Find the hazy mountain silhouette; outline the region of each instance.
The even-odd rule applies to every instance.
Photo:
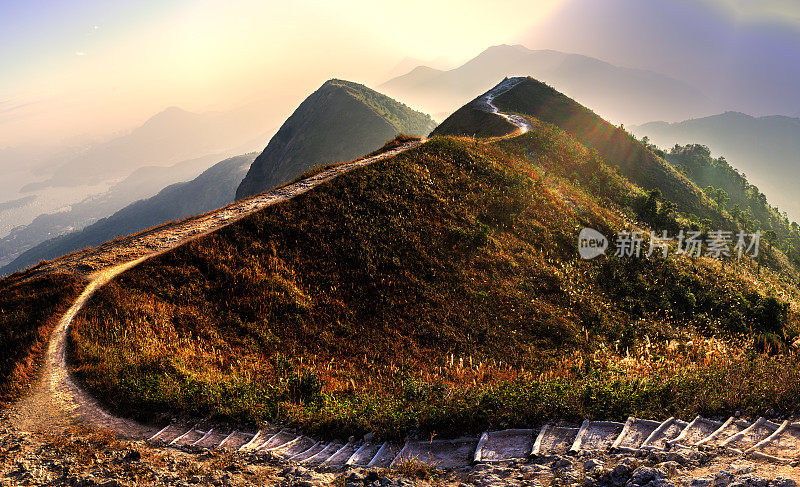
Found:
[[[800,32],[794,25],[777,21],[741,23],[731,12],[707,2],[691,0],[573,0],[542,24],[534,26],[521,40],[527,47],[555,49],[584,54],[619,64],[656,70],[688,82],[711,96],[718,108],[714,111],[733,110],[760,115],[782,114],[793,115],[800,109]],[[653,119],[662,120],[670,118],[662,116]]]
[[[0,266],[6,265],[25,251],[44,241],[85,227],[101,218],[106,217],[135,201],[153,196],[168,185],[192,179],[226,155],[215,154],[178,163],[168,167],[154,166],[146,166],[135,170],[132,174],[103,193],[86,198],[61,211],[41,213],[27,224],[14,227],[9,233],[0,239]],[[44,191],[43,196],[30,195],[16,200],[19,204],[10,207],[8,211],[0,214],[4,220],[13,221],[24,211],[30,211],[35,208],[24,208],[34,204],[47,197],[48,191]]]
[[[701,92],[684,82],[654,72],[620,67],[590,57],[547,50],[534,51],[521,46],[500,45],[491,47],[458,68],[442,71],[423,66],[416,68],[407,74],[391,80],[379,86],[382,91],[433,113],[450,113],[506,76],[532,76],[550,84],[607,118],[616,122],[639,123],[655,118],[680,120],[695,115],[708,114],[708,100]]]
[[[403,75],[420,66],[429,66],[436,69],[445,69],[448,65],[448,61],[443,55],[428,61],[413,57],[406,56],[387,73],[385,79],[391,79]]]
[[[317,165],[342,161],[348,161],[368,153],[377,148],[400,133],[425,137],[435,126],[431,118],[363,85],[335,79],[328,81],[302,102],[292,115],[288,118],[255,161],[237,191],[237,199],[265,191],[289,180]]]
[[[736,112],[729,112],[719,115],[677,123],[655,122],[630,128],[638,136],[648,136],[654,144],[667,149],[676,144],[698,143],[708,146],[716,156],[724,156],[730,164],[746,174],[748,179],[757,186],[776,204],[796,221],[800,221],[800,203],[796,196],[796,185],[800,178],[800,119],[783,116],[754,117]]]
[[[192,113],[176,107],[169,108],[155,115],[130,133],[101,144],[93,145],[70,158],[54,171],[47,180],[26,185],[22,190],[28,192],[51,186],[69,186],[80,185],[127,176],[135,170],[146,165],[171,165],[183,160],[221,153],[241,153],[242,145],[262,144],[269,126],[263,121],[267,116],[257,114],[254,108],[248,107],[222,112]]]
[[[0,212],[16,209],[26,205],[30,203],[36,199],[36,195],[27,196],[3,202],[0,202]]]
[[[8,265],[0,270],[0,274],[7,274],[27,267],[45,259],[51,259],[86,247],[98,245],[119,236],[128,235],[157,225],[162,223],[213,210],[232,202],[237,188],[257,154],[252,153],[231,158],[216,164],[191,181],[174,184],[165,188],[153,197],[133,203],[110,216],[90,225],[82,230],[45,241],[25,252]]]

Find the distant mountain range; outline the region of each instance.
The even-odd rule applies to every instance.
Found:
[[[67,233],[81,229],[101,218],[106,217],[135,201],[153,196],[166,186],[195,178],[203,171],[226,155],[215,154],[182,162],[169,167],[147,166],[135,170],[132,174],[103,193],[89,197],[61,211],[43,213],[35,217],[29,224],[16,226],[8,234],[0,239],[0,266],[6,265],[22,253],[42,242]],[[29,195],[0,205],[0,214],[5,218],[14,219],[14,210],[21,211],[30,210],[37,197],[33,195]]]
[[[692,116],[704,116],[731,110],[758,115],[796,115],[800,109],[800,31],[795,23],[777,18],[753,20],[740,16],[728,5],[736,2],[684,0],[573,0],[563,3],[559,10],[518,39],[529,48],[552,49],[583,54],[618,64],[657,71],[682,80],[703,91],[711,98],[716,110],[708,113],[695,112]],[[688,118],[661,114],[650,119],[676,121]],[[579,100],[592,106],[591,100]]]
[[[0,270],[0,275],[7,274],[23,269],[40,261],[54,258],[86,247],[95,246],[118,237],[138,232],[162,223],[213,210],[233,202],[236,189],[255,158],[256,152],[227,159],[216,164],[191,181],[174,184],[165,188],[153,197],[136,202],[111,215],[92,224],[80,231],[45,241],[25,252]]]
[[[21,191],[27,192],[51,186],[66,186],[81,185],[97,181],[127,176],[133,171],[145,165],[168,165],[189,159],[227,151],[238,153],[245,147],[259,146],[265,138],[267,127],[256,120],[265,118],[257,116],[250,107],[224,112],[192,113],[176,107],[171,107],[152,117],[130,133],[101,144],[92,146],[68,160],[54,171],[48,179],[26,185]]]
[[[326,82],[316,91],[306,98],[281,127],[252,165],[237,191],[237,199],[260,193],[281,184],[318,165],[354,159],[376,149],[400,133],[425,137],[436,126],[431,118],[363,85],[346,81],[333,79]]]
[[[491,47],[458,68],[444,71],[421,65],[405,75],[390,80],[378,87],[381,91],[439,116],[450,113],[471,99],[482,93],[505,76],[532,76],[553,86],[608,119],[620,123],[640,123],[656,119],[678,120],[711,113],[709,100],[703,93],[685,82],[651,71],[619,67],[590,57],[549,50],[531,50],[519,45],[502,45]]]
[[[698,143],[708,146],[716,156],[724,156],[730,164],[746,174],[749,180],[763,191],[781,210],[785,210],[795,221],[800,221],[800,202],[797,197],[797,183],[800,179],[800,118],[781,116],[753,117],[739,112],[727,112],[719,115],[675,123],[655,122],[629,128],[639,137],[648,136],[654,144],[667,149],[676,144]]]
[[[173,107],[156,114],[139,127],[126,134],[100,140],[84,142],[76,147],[27,147],[0,149],[0,170],[7,179],[0,182],[0,266],[7,264],[23,252],[44,241],[84,227],[121,209],[132,202],[152,196],[168,185],[192,179],[224,158],[263,149],[277,121],[276,114],[258,103],[231,110],[197,114]]]

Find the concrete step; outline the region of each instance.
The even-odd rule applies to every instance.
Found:
[[[676,438],[667,442],[671,446],[677,448],[690,448],[696,445],[721,427],[724,423],[697,416]]]
[[[509,429],[500,431],[486,432],[480,438],[473,458],[475,462],[500,462],[522,458],[527,458],[532,450],[535,439],[534,435],[538,433],[531,429]]]
[[[621,433],[612,445],[612,449],[627,452],[634,452],[638,450],[644,442],[661,424],[662,422],[629,417]]]
[[[442,468],[461,468],[471,464],[478,444],[478,438],[461,438],[452,440],[410,440],[406,442],[403,448],[392,462],[391,466],[395,467],[405,462],[420,462]]]
[[[381,443],[369,443],[369,442],[361,445],[350,457],[346,462],[346,465],[361,466],[368,466],[369,464],[381,448],[383,444]]]
[[[687,422],[671,417],[664,421],[645,441],[641,447],[642,449],[663,450],[669,446],[668,441],[672,440],[678,437],[684,429],[688,426]]]
[[[586,420],[582,425],[569,451],[576,452],[583,450],[605,450],[611,447],[624,429],[625,423],[605,421],[592,421]]]
[[[575,440],[579,431],[578,427],[568,427],[546,424],[541,429],[535,441],[531,451],[531,456],[554,455],[559,455],[568,453]]]

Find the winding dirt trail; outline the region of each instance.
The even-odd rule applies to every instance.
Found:
[[[502,112],[495,106],[493,102],[496,97],[510,90],[526,78],[514,77],[512,78],[507,78],[483,95],[478,101],[479,107],[484,110],[503,118],[519,129],[515,132],[498,138],[507,138],[509,135],[514,136],[526,133],[533,129],[533,127],[529,120],[522,116],[513,114],[507,114]]]
[[[130,438],[147,438],[156,433],[157,429],[115,416],[104,410],[97,401],[77,385],[71,376],[67,364],[67,335],[71,322],[95,291],[120,274],[148,259],[161,254],[189,241],[222,228],[266,207],[294,198],[341,174],[377,161],[393,157],[402,152],[420,145],[425,141],[414,141],[381,154],[340,165],[298,182],[230,205],[210,213],[165,225],[66,256],[39,266],[24,274],[25,278],[50,272],[65,272],[88,276],[90,281],[86,288],[60,320],[54,330],[46,352],[40,378],[28,395],[9,408],[8,415],[14,426],[25,431],[56,431],[80,423],[113,430],[119,435]]]

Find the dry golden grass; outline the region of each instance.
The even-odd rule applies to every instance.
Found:
[[[27,280],[0,280],[0,349],[3,353],[0,357],[0,406],[7,404],[19,396],[35,377],[51,333],[61,316],[78,296],[86,283],[82,280],[72,276],[58,274],[38,277]]]

